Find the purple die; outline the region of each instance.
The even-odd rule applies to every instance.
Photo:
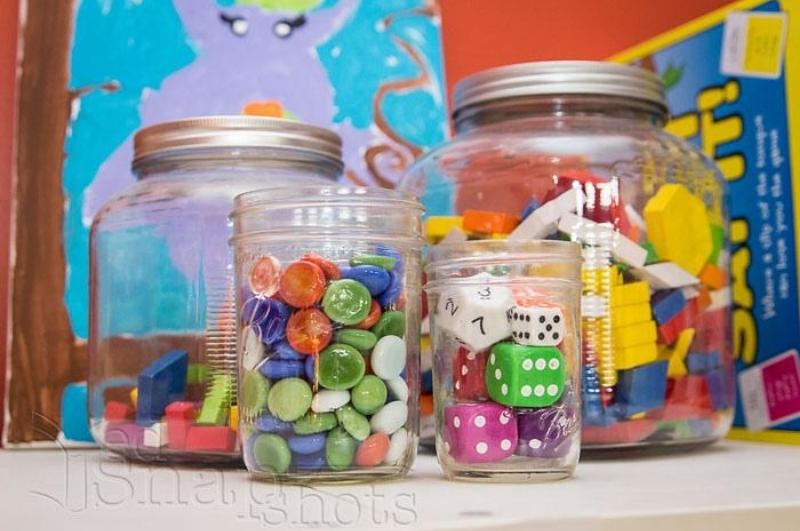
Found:
[[[570,450],[573,435],[578,431],[577,418],[573,410],[563,405],[551,407],[525,410],[517,410],[517,422],[519,438],[519,443],[516,451],[517,455],[540,458],[556,458],[565,456]]]
[[[446,450],[454,460],[464,463],[479,463],[499,461],[512,455],[518,443],[517,425],[513,409],[493,402],[466,403],[451,405],[445,408],[444,444]]]

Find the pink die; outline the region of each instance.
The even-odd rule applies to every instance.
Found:
[[[517,425],[513,409],[493,402],[471,403],[450,405],[445,408],[444,444],[446,450],[454,460],[464,463],[478,463],[498,461],[513,455],[518,443]]]
[[[488,351],[475,352],[461,346],[453,360],[453,390],[455,397],[459,400],[488,400],[488,395],[485,382],[485,368],[487,363]]]

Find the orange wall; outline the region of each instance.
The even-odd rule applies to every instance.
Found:
[[[16,78],[15,74],[17,41],[17,16],[18,4],[17,0],[0,0],[0,19],[4,28],[0,35],[0,435],[4,425],[4,413],[5,381],[7,357],[10,259],[11,194],[12,190],[11,165],[13,150],[12,142],[15,119],[15,103],[14,93]]]
[[[725,0],[440,0],[446,76],[448,84],[448,94],[452,94],[453,85],[468,74],[493,66],[537,60],[568,59],[602,59],[729,3]]]

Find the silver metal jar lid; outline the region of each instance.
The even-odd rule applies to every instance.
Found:
[[[297,121],[267,117],[233,116],[203,116],[160,123],[140,129],[134,136],[134,166],[151,156],[178,151],[182,152],[212,148],[268,148],[300,151],[330,159],[337,164],[341,164],[342,146],[341,138],[335,133],[326,129]]]
[[[662,80],[652,72],[633,66],[597,61],[549,61],[516,64],[484,70],[468,77],[456,84],[454,95],[454,115],[469,106],[507,98],[550,95],[598,95],[619,96],[642,100],[657,104],[666,111],[667,107]]]

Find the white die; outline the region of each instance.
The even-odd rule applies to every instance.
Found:
[[[515,306],[508,311],[508,318],[511,328],[511,337],[514,342],[525,345],[542,346],[555,346],[561,343],[564,335],[564,315],[557,306],[543,306],[521,307]]]
[[[511,335],[511,328],[506,314],[513,305],[513,297],[510,289],[490,284],[487,280],[496,278],[487,273],[482,273],[469,278],[476,283],[448,290],[440,296],[435,317],[437,326],[455,336],[474,351],[483,350]]]

